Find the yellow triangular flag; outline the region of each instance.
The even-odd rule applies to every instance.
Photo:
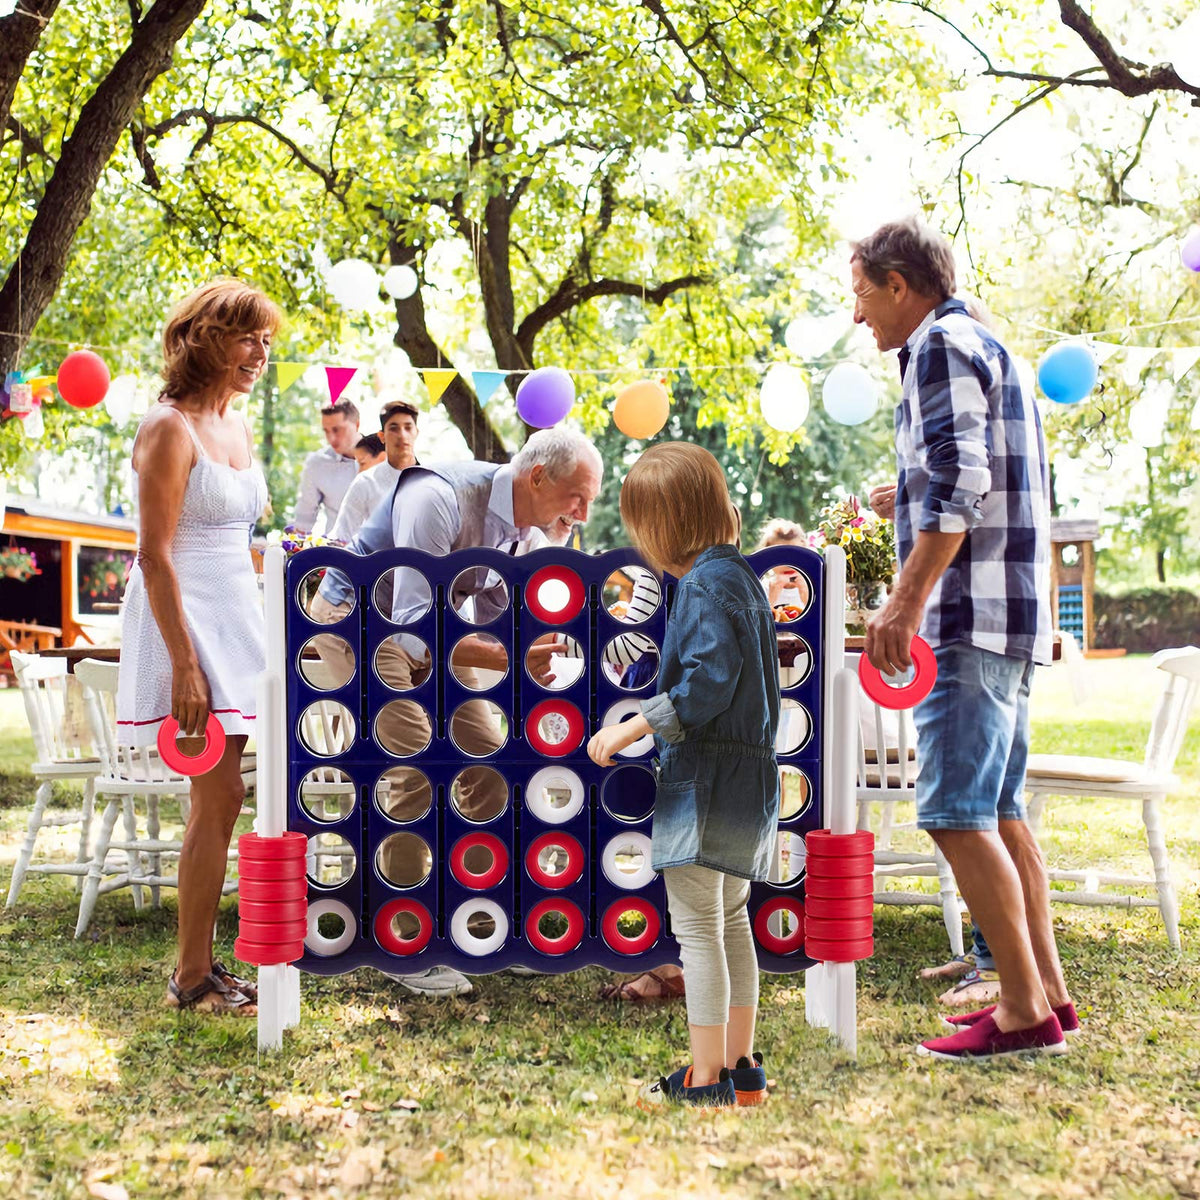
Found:
[[[455,369],[429,369],[421,371],[429,393],[431,404],[436,404],[458,373]]]
[[[288,390],[308,368],[309,363],[297,362],[275,361],[276,377],[279,393],[282,394]]]

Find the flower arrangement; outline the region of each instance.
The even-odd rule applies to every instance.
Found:
[[[96,559],[90,563],[81,582],[82,592],[95,601],[120,601],[134,555],[120,552],[116,552],[108,556]]]
[[[266,535],[266,541],[268,545],[280,545],[287,555],[291,555],[307,549],[339,543],[332,543],[330,539],[322,535],[297,532],[293,526],[287,526],[283,531],[273,530]]]
[[[821,508],[818,526],[812,539],[814,548],[835,545],[842,547],[847,555],[847,580],[858,587],[861,593],[865,586],[890,580],[895,570],[896,547],[893,522],[862,509],[857,496],[851,495]]]
[[[7,548],[0,549],[0,573],[19,582],[25,582],[34,576],[42,573],[37,566],[36,554],[25,547],[19,547],[10,544]]]

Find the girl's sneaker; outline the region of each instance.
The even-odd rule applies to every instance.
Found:
[[[721,1069],[718,1081],[702,1086],[691,1086],[693,1067],[689,1065],[667,1076],[660,1077],[659,1081],[648,1088],[639,1100],[639,1106],[651,1111],[665,1103],[673,1103],[705,1107],[734,1107],[738,1102],[730,1071],[726,1068]]]
[[[968,1014],[959,1014],[942,1018],[944,1024],[956,1032],[966,1027],[972,1026],[994,1013],[997,1005],[993,1005]],[[1063,1005],[1054,1007],[1052,1011],[1059,1020],[1064,1035],[1072,1036],[1079,1033],[1081,1028],[1075,1007],[1071,1001]]]
[[[739,1106],[755,1106],[764,1103],[767,1095],[767,1083],[762,1053],[755,1051],[752,1058],[740,1057],[730,1073]]]

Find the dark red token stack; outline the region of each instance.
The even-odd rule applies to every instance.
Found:
[[[820,962],[851,962],[871,957],[873,953],[873,867],[874,835],[869,830],[836,836],[827,830],[816,830],[806,835],[805,922],[805,955]]]
[[[288,832],[279,837],[262,837],[252,832],[239,837],[238,885],[239,905],[239,935],[235,943],[235,954],[241,961],[260,966],[294,962],[303,956],[307,925],[306,836],[298,832]]]

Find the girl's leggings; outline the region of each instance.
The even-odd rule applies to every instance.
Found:
[[[692,1025],[710,1026],[727,1024],[730,1006],[757,1006],[759,985],[758,965],[747,908],[750,882],[700,865],[667,868],[663,871],[674,935],[679,942],[685,978],[688,1021]]]

